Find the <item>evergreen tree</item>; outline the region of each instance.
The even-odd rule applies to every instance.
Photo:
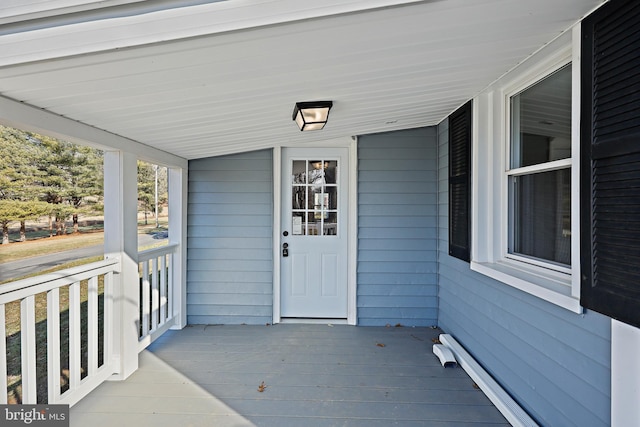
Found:
[[[32,201],[10,200],[5,199],[0,201],[0,225],[2,228],[2,244],[7,244],[10,242],[9,237],[9,224],[14,221],[19,221],[22,223],[27,220],[33,220],[43,215],[48,214],[51,205],[47,203],[38,201]]]
[[[98,201],[102,195],[103,173],[101,152],[90,147],[80,146],[53,138],[34,134],[29,134],[42,149],[42,155],[39,161],[43,192],[43,200],[56,206],[53,210],[56,227],[56,234],[66,234],[66,220],[69,216],[73,217],[74,232],[78,232],[78,213],[101,210]]]
[[[74,231],[78,231],[78,214],[84,212],[88,213],[102,210],[101,204],[103,179],[102,154],[99,150],[62,141],[53,138],[2,126],[0,126],[0,201],[25,202],[23,203],[5,203],[2,209],[3,215],[0,220],[7,237],[2,239],[8,242],[8,224],[13,221],[21,221],[21,240],[25,240],[25,221],[43,215],[50,215],[50,233],[53,234],[52,218],[55,218],[57,234],[66,234],[66,219],[73,214]],[[45,209],[38,201],[49,203],[49,207]]]
[[[20,221],[20,241],[26,240],[25,220],[34,219],[33,215],[38,212],[47,212],[42,206],[36,207],[31,202],[37,201],[41,193],[39,182],[40,173],[36,166],[36,159],[41,155],[37,147],[29,141],[28,135],[24,132],[11,128],[0,126],[0,202],[13,201],[26,203],[4,204],[2,221],[3,233],[3,243],[8,243],[8,224],[13,221]],[[12,217],[7,217],[7,212],[13,212]]]

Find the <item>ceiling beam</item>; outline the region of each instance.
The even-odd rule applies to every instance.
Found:
[[[0,96],[0,124],[45,135],[67,141],[84,145],[89,145],[107,151],[119,150],[135,154],[139,159],[169,167],[187,168],[188,164],[187,160],[183,158],[132,140],[44,110]]]

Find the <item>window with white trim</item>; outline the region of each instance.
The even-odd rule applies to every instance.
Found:
[[[580,40],[579,29],[566,33],[501,79],[474,99],[473,118],[472,208],[471,269],[511,286],[577,313],[583,312],[580,304],[579,221],[579,98],[580,92],[579,57],[575,48]]]
[[[509,163],[506,175],[508,191],[508,257],[524,262],[566,272],[571,262],[571,65],[567,65],[529,87],[509,97],[510,122],[509,143]]]

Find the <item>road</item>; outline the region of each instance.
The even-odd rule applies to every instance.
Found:
[[[27,258],[22,260],[8,262],[0,264],[0,282],[55,267],[62,264],[79,259],[97,256],[103,254],[103,245],[95,245],[97,246],[86,247],[45,255]],[[166,233],[163,235],[156,235],[140,234],[138,237],[139,246],[145,246],[160,242],[167,239]]]

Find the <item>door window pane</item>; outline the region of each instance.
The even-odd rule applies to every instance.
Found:
[[[336,235],[337,233],[337,212],[330,212],[325,220],[323,224],[323,235]]]
[[[292,183],[297,184],[306,184],[306,161],[294,160],[292,164]]]
[[[306,205],[306,193],[307,187],[305,186],[294,185],[292,189],[292,208],[295,210],[304,209]]]

